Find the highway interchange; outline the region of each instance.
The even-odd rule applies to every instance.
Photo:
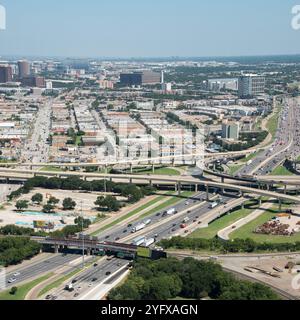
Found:
[[[211,204],[206,201],[206,192],[197,192],[194,196],[188,199],[184,198],[173,207],[178,213],[171,218],[163,213],[169,209],[169,208],[156,212],[149,216],[131,222],[130,225],[122,226],[117,225],[97,235],[100,241],[111,241],[131,243],[135,235],[131,233],[132,227],[147,219],[151,219],[151,223],[141,232],[143,236],[150,238],[155,237],[157,241],[174,236],[180,229],[184,218],[188,217],[190,219],[185,224],[189,224],[197,222],[201,223],[201,219],[211,211]],[[298,132],[300,111],[297,104],[292,100],[288,100],[284,105],[283,111],[281,112],[279,124],[275,139],[270,148],[259,153],[252,161],[249,165],[238,171],[237,175],[265,175],[269,173],[281,163],[287,157],[291,157],[296,158],[300,153]],[[60,288],[52,294],[52,298],[59,299],[80,299],[81,296],[110,277],[109,276],[123,267],[129,262],[115,259],[108,261],[103,259],[96,265],[83,272],[77,279],[74,292],[70,293]],[[17,268],[12,272],[7,275],[7,279],[12,278],[17,273],[15,285],[58,269],[63,266],[67,266],[71,267],[64,274],[68,274],[76,267],[71,264],[80,257],[77,255],[65,255],[59,254],[29,266]],[[49,118],[51,108],[50,104],[44,109],[42,109],[37,121],[37,130],[34,130],[32,141],[32,146],[41,145],[46,145],[43,150],[38,147],[37,151],[34,149],[34,157],[30,159],[31,150],[27,148],[28,152],[24,152],[24,160],[30,162],[47,162],[47,148],[46,144],[37,142],[45,140],[49,123],[44,121]],[[214,201],[219,200],[223,207],[229,204],[239,196],[235,195],[218,195],[214,193],[218,190],[210,190],[210,198]],[[35,133],[42,128],[42,137]]]

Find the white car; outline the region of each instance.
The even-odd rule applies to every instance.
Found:
[[[9,282],[10,284],[15,282],[18,281],[14,278],[12,278],[8,280],[8,284]]]
[[[15,277],[17,277],[21,275],[21,273],[19,272],[17,272],[12,275]]]

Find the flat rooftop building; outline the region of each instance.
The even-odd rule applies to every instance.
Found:
[[[124,86],[138,86],[150,84],[157,84],[161,82],[161,74],[156,72],[148,71],[142,71],[140,72],[126,73],[122,73],[120,76],[120,84]]]

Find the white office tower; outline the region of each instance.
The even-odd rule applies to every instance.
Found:
[[[164,72],[162,69],[161,74],[161,84],[164,84]]]
[[[52,82],[50,81],[46,81],[46,89],[48,90],[52,90],[53,88]]]
[[[265,90],[265,77],[256,75],[254,74],[247,74],[249,75],[244,75],[240,77],[239,76],[238,85],[238,93],[240,98],[249,98],[254,97],[260,94],[263,94]]]

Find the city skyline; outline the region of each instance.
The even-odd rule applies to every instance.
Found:
[[[293,17],[292,9],[297,3],[289,0],[284,2],[276,0],[272,1],[272,5],[254,0],[249,8],[246,3],[237,3],[231,0],[224,1],[214,0],[209,3],[202,1],[188,0],[184,2],[180,0],[171,1],[167,0],[160,4],[156,1],[141,3],[135,0],[125,1],[115,0],[109,3],[91,0],[82,4],[78,3],[70,5],[71,2],[67,0],[62,3],[53,0],[50,4],[42,4],[35,0],[29,0],[25,2],[1,0],[1,4],[7,9],[7,25],[6,30],[0,31],[0,54],[6,56],[10,55],[27,56],[83,57],[113,57],[117,58],[144,57],[217,57],[275,55],[285,54],[291,55],[300,53],[299,39],[300,33],[292,28],[291,23]]]

